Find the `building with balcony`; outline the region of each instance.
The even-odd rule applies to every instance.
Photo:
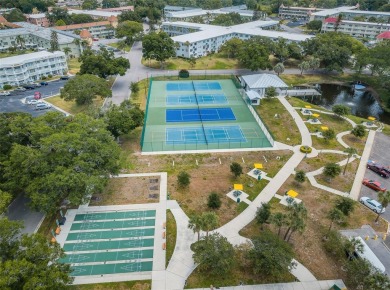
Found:
[[[45,27],[49,27],[50,25],[50,24],[47,18],[45,13],[41,13],[37,14],[33,14],[27,15],[26,21],[32,24],[39,26]]]
[[[80,37],[70,32],[58,30],[50,28],[45,28],[25,22],[17,22],[15,23],[19,28],[0,30],[0,51],[7,51],[9,48],[14,47],[18,49],[25,48],[43,51],[44,50],[49,50],[51,47],[50,43],[52,31],[57,32],[58,44],[61,51],[68,46],[71,50],[69,54],[70,56],[79,57],[83,50]],[[22,43],[19,41],[22,40]]]
[[[327,18],[332,17],[337,17],[341,14],[343,20],[360,21],[380,22],[385,23],[389,23],[390,17],[390,12],[374,11],[368,11],[358,10],[359,4],[355,6],[345,6],[332,9],[325,9],[321,11],[315,12],[311,14],[310,20],[319,20],[323,21]]]
[[[299,7],[285,6],[282,4],[279,8],[278,17],[282,19],[292,19],[308,21],[309,20],[312,13],[324,10],[324,9],[317,8],[313,7]]]
[[[204,56],[210,53],[218,51],[225,42],[233,38],[238,38],[244,40],[250,39],[255,36],[261,36],[273,39],[283,38],[288,41],[299,42],[312,38],[314,36],[301,34],[282,32],[271,30],[278,25],[278,21],[255,21],[251,22],[227,27],[204,24],[181,22],[163,22],[161,28],[172,37],[172,40],[177,44],[176,53],[177,56],[187,58]]]
[[[53,52],[41,51],[38,52],[10,57],[1,59],[0,66],[0,89],[6,84],[14,86],[18,86],[40,80],[42,77],[52,75],[64,75],[68,70],[66,58],[64,53],[60,51]]]
[[[121,13],[121,12],[110,11],[106,11],[102,9],[98,10],[84,10],[68,9],[68,14],[72,15],[75,14],[84,14],[89,15],[94,19],[99,20],[103,20],[101,19],[107,20],[112,16],[118,17]]]
[[[356,38],[364,38],[372,40],[376,39],[378,35],[389,30],[390,30],[390,24],[369,22],[365,22],[344,20],[338,21],[337,17],[329,17],[324,20],[322,25],[321,32],[328,32],[335,31],[337,26],[337,31],[350,35]]]
[[[116,12],[133,11],[134,11],[134,6],[120,6],[122,7],[106,8],[97,8],[98,11]]]

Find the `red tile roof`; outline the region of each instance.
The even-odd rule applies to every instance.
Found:
[[[377,38],[382,39],[390,39],[390,31],[385,31],[387,32],[384,32],[378,35]]]
[[[323,21],[326,23],[336,23],[337,22],[337,18],[333,17],[328,17],[330,18],[327,18]]]
[[[99,26],[110,25],[110,21],[99,21],[101,22],[83,23],[79,24],[75,24],[60,26],[56,26],[53,28],[60,30],[67,30],[82,29],[86,29],[92,27]]]

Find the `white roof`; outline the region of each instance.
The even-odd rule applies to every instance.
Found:
[[[242,76],[242,78],[248,86],[250,89],[265,88],[271,87],[280,88],[287,88],[288,86],[287,84],[282,81],[279,77],[273,74],[269,74],[263,73],[265,74],[258,74],[248,75]]]
[[[367,26],[375,26],[386,27],[390,27],[390,24],[383,23],[369,22],[360,21],[346,20],[342,20],[341,23],[350,24],[360,25]],[[335,24],[332,22],[328,23],[325,24]]]
[[[71,14],[85,14],[98,17],[105,17],[116,16],[116,17],[122,13],[120,12],[116,12],[97,10],[84,10],[68,9],[68,13]]]
[[[377,269],[382,273],[386,272],[385,271],[385,267],[375,254],[369,247],[365,242],[360,236],[356,236],[355,238],[360,241],[363,246],[363,250],[362,253],[358,252],[358,255],[367,260]],[[349,238],[352,239],[352,238],[353,237]]]
[[[46,14],[44,13],[40,13],[36,14],[32,14],[28,15],[28,18],[38,19],[43,18],[47,17],[46,16]]]
[[[182,18],[198,16],[207,15],[208,13],[212,15],[219,14],[226,14],[234,12],[239,14],[242,16],[252,16],[254,11],[250,10],[243,10],[239,9],[233,10],[234,9],[229,10],[223,9],[209,10],[195,9],[191,9],[193,10],[175,11],[167,12],[166,15],[171,17],[178,18]]]
[[[252,100],[261,99],[260,95],[255,91],[249,90],[251,91],[246,91],[246,94],[250,100]]]
[[[331,9],[327,9],[320,11],[312,13],[312,15],[319,16],[324,16],[324,17],[336,14],[343,12],[352,12],[350,11],[358,8],[355,6],[342,6],[340,7],[339,7]]]
[[[8,67],[16,64],[20,64],[41,59],[45,59],[53,57],[65,56],[65,53],[60,51],[51,52],[45,51],[39,51],[41,52],[36,52],[27,54],[19,55],[10,57],[2,58],[0,63],[0,67]]]

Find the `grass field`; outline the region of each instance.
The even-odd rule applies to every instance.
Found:
[[[166,267],[168,266],[169,262],[170,261],[174,251],[176,243],[177,233],[176,221],[171,211],[167,209],[167,214],[166,235]]]
[[[151,281],[149,280],[145,280],[141,281],[130,281],[122,282],[102,283],[92,284],[76,285],[68,286],[67,288],[71,290],[125,290],[150,290],[151,288]]]
[[[69,73],[74,74],[78,73],[80,70],[81,63],[78,60],[78,58],[69,58],[68,61],[68,69]]]
[[[110,43],[106,45],[116,48],[118,48],[118,43]],[[125,52],[129,52],[131,48],[131,45],[125,45],[127,46],[123,49]]]
[[[80,113],[99,108],[103,105],[104,99],[98,98],[93,101],[93,104],[89,105],[77,105],[75,101],[66,101],[63,99],[58,95],[53,97],[47,98],[44,100],[58,107],[71,114],[75,114]]]

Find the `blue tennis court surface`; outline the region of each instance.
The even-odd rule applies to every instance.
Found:
[[[198,108],[192,109],[166,109],[166,123],[177,122],[189,122],[210,121],[232,120],[236,120],[235,116],[231,108],[206,108],[196,109]]]
[[[223,94],[197,94],[195,98],[195,95],[168,95],[166,99],[166,104],[169,105],[196,105],[198,100],[199,105],[200,104],[227,104],[228,102],[226,96]]]
[[[166,90],[169,91],[193,91],[194,89],[199,91],[204,90],[222,90],[221,85],[217,82],[197,82],[193,81],[195,82],[178,82],[170,83],[166,84]]]
[[[245,138],[240,126],[206,126],[203,131],[203,127],[192,127],[170,128],[166,128],[166,144],[183,144],[194,143],[198,144],[217,143],[227,143],[242,142],[246,142],[246,138]]]

